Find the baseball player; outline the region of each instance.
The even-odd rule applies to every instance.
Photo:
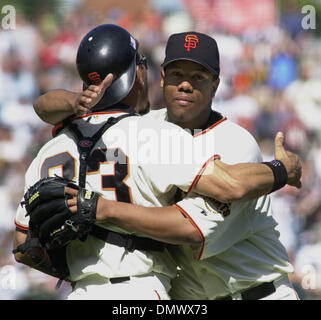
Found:
[[[147,270],[140,269],[139,271],[135,270],[130,270],[133,272],[128,272],[128,270],[136,268],[130,268],[128,264],[126,269],[123,265],[127,264],[123,261],[119,260],[118,264],[117,256],[120,260],[120,256],[123,257],[124,251],[122,251],[122,255],[119,255],[119,248],[117,247],[114,255],[116,259],[113,259],[113,254],[109,252],[109,260],[112,261],[112,266],[107,265],[106,269],[106,260],[102,259],[103,263],[98,263],[96,258],[91,257],[92,250],[94,245],[98,242],[95,238],[90,245],[88,243],[89,239],[81,246],[78,242],[74,248],[72,244],[68,247],[67,256],[68,264],[71,271],[71,277],[73,277],[74,281],[77,281],[76,288],[72,294],[74,298],[77,297],[88,298],[93,297],[97,298],[97,293],[100,292],[105,294],[105,290],[107,295],[104,296],[104,298],[111,298],[109,297],[115,298],[116,292],[122,292],[122,299],[124,299],[124,289],[132,288],[132,290],[128,289],[127,291],[129,297],[134,298],[132,297],[138,298],[137,294],[137,286],[135,290],[134,287],[140,284],[136,276],[138,271],[139,274],[144,274],[144,277],[142,277],[142,283],[147,284],[149,289],[145,288],[146,292],[150,292],[150,288],[153,288],[153,295],[157,291],[159,295],[159,291],[165,296],[166,290],[161,289],[161,285],[159,282],[153,286],[152,282],[150,278],[146,277]],[[142,186],[141,175],[140,178],[139,183],[134,184],[130,184],[130,179],[126,180],[126,185],[129,186],[133,194],[134,194],[134,187],[140,189],[137,193],[141,192],[140,197],[138,196],[137,198],[134,196],[133,197],[134,202],[139,204],[148,205],[158,206],[166,204],[166,202],[163,198],[164,202],[165,203],[161,203],[159,199],[155,199],[152,201],[149,200],[147,204],[145,199],[143,200],[141,199],[142,193],[146,194],[146,190],[141,190]],[[42,167],[41,171],[47,173],[52,174],[52,170],[56,170],[59,164],[53,165],[52,161],[49,163],[46,159],[52,159],[52,157],[48,157],[48,155],[44,155],[40,152],[40,156],[37,157],[41,159],[36,166],[42,163]],[[164,181],[152,180],[152,176],[155,170],[151,171],[152,170],[145,169],[148,174],[148,178],[153,182],[145,181],[146,185],[156,187],[153,183],[157,182],[157,189],[161,189],[163,183],[165,187]],[[22,211],[17,213],[17,225],[21,227],[26,226],[26,219],[24,222],[23,215]],[[31,166],[26,176],[26,181],[30,180],[29,186],[35,181],[34,174],[33,170]],[[131,278],[119,284],[112,283],[112,279],[118,278],[123,276],[126,273],[126,276],[131,276]],[[140,258],[135,260],[128,252],[129,256],[127,263],[131,260],[131,265],[138,265],[138,262],[141,262]],[[72,150],[76,148],[71,146],[67,149],[66,146],[64,146],[71,156],[70,160],[73,156]],[[167,184],[165,190],[159,190],[155,193],[159,196],[161,192],[167,191],[167,195],[170,194]],[[161,269],[163,270],[162,274],[165,278],[170,274],[165,272],[164,271],[164,265]],[[67,171],[67,168],[60,164],[59,168],[64,170],[64,175]],[[93,179],[90,184],[88,178],[87,187],[91,185],[94,186],[95,184]],[[196,191],[198,185],[202,185],[203,176],[196,185]],[[147,294],[141,297],[144,299],[147,299],[152,297]],[[162,170],[158,170],[160,176],[161,175],[163,180],[164,180],[164,176],[162,174]],[[59,140],[64,141],[66,136],[62,135],[57,138],[63,137]],[[92,265],[88,265],[88,262],[92,261],[91,258],[92,258],[95,263]],[[97,282],[97,279],[102,282],[98,285],[94,285],[93,283]],[[64,155],[62,158],[59,154],[59,160],[62,160],[63,157],[68,158],[68,155]],[[182,179],[181,173],[175,172],[180,178],[178,179]],[[185,192],[188,188],[179,185]],[[119,125],[125,121],[124,119],[115,126]],[[272,188],[271,182],[267,192]],[[92,274],[100,274],[100,277],[94,276]],[[110,246],[107,246],[109,251],[114,252],[110,248]],[[93,117],[93,114],[91,114],[85,118]],[[50,148],[45,148],[46,154]],[[69,174],[75,174],[71,169]],[[118,277],[112,277],[111,274],[115,276],[115,272]],[[156,277],[159,281],[160,275],[156,275],[159,277]],[[173,175],[172,178],[178,178]],[[135,291],[135,295],[133,295],[133,290]],[[113,191],[117,193],[117,189]],[[131,254],[135,254],[136,250]],[[121,287],[121,290],[116,288]],[[149,118],[147,122],[151,121]],[[94,171],[93,177],[96,173]],[[193,180],[195,177],[195,173],[193,177]],[[120,230],[119,229],[115,227],[116,230]],[[45,160],[42,159],[46,156]],[[146,123],[143,120],[142,123]],[[53,140],[56,144],[55,138],[54,140]],[[167,203],[171,203],[168,200]],[[78,256],[76,255],[78,250]],[[84,262],[82,265],[82,259]],[[113,229],[111,226],[108,227]],[[111,92],[110,90],[106,92]],[[258,166],[252,165],[253,166],[257,167]],[[263,165],[258,165],[261,167]],[[73,265],[72,261],[74,263],[74,267]],[[158,290],[155,289],[156,286]],[[39,171],[39,168],[36,169]],[[83,257],[86,256],[86,259]],[[132,157],[128,157],[129,159]],[[187,179],[186,177],[183,179]],[[151,197],[149,194],[149,198]],[[168,281],[166,284],[168,285]],[[144,287],[142,284],[142,288]],[[121,200],[125,199],[118,199]],[[106,253],[107,255],[107,248]],[[124,268],[125,270],[121,269]],[[99,146],[99,144],[96,145]],[[44,163],[41,162],[44,161]],[[172,182],[169,183],[172,184]],[[217,196],[217,194],[214,195]],[[152,258],[155,259],[155,257]]]

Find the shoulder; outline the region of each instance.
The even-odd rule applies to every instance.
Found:
[[[227,120],[222,123],[221,129],[224,130],[227,136],[234,139],[237,134],[237,140],[240,141],[248,143],[252,143],[257,144],[256,140],[252,134],[247,130],[236,123],[231,121],[227,119]]]
[[[253,135],[247,130],[236,123],[229,120],[226,120],[220,124],[217,128],[217,137],[216,142],[220,145],[224,144],[225,148],[232,148],[233,152],[239,156],[240,161],[249,162],[258,162],[262,161],[261,151],[257,142]]]
[[[221,141],[228,142],[233,144],[248,143],[258,145],[255,139],[251,133],[236,123],[229,120],[223,117],[223,119],[214,124],[210,127],[204,131],[194,136],[197,139],[204,137],[204,138],[209,137],[215,137],[215,142]]]

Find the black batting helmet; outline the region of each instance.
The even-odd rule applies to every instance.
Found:
[[[107,89],[103,97],[93,110],[99,110],[114,105],[126,97],[132,88],[136,77],[136,62],[139,43],[127,30],[119,26],[111,24],[104,24],[96,27],[86,34],[79,46],[76,61],[79,74],[84,83],[84,89],[92,84],[99,85],[108,73],[112,73],[114,77],[111,85]]]

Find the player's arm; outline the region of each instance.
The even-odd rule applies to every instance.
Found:
[[[275,182],[278,176],[275,176],[271,168],[265,164],[249,163],[244,163],[233,165],[228,165],[219,160],[213,160],[208,163],[204,172],[200,177],[193,189],[194,192],[214,198],[222,202],[228,203],[241,200],[246,201],[254,199],[271,192],[274,187]],[[286,183],[293,186],[300,188],[301,184],[300,180],[301,176],[301,165],[299,157],[292,153],[285,150],[283,146],[284,136],[279,134],[275,137],[275,158],[283,163],[286,169],[287,177]]]
[[[74,114],[79,115],[84,114],[89,110],[85,108],[78,102],[80,98],[81,94],[68,91],[61,89],[53,90],[40,96],[34,103],[34,109],[37,114],[43,121],[48,123],[54,125],[60,122],[66,118]]]
[[[13,246],[13,252],[15,260],[19,263],[21,263],[40,271],[49,275],[53,275],[50,270],[49,266],[52,264],[49,255],[45,249],[39,246],[39,242],[35,241],[31,241],[32,245],[27,247],[25,244],[27,240],[30,241],[33,237],[35,239],[36,234],[33,234],[30,230],[29,226],[30,218],[26,211],[25,205],[19,204],[16,212],[15,219],[15,227]],[[26,192],[28,190],[29,186],[33,185],[38,177],[37,173],[39,165],[39,157],[36,157],[32,162],[29,167],[25,175],[25,183],[26,183],[24,191]],[[23,196],[22,201],[25,200]]]
[[[245,164],[228,165],[219,160],[212,160],[207,165],[206,171],[201,175],[193,190],[196,193],[210,197],[225,203],[229,203],[242,200],[244,201],[248,201],[269,193],[272,189],[274,182],[274,176],[272,170],[267,166],[263,164]]]
[[[197,244],[203,242],[200,233],[188,216],[184,216],[182,212],[175,206],[171,206],[158,208],[145,207],[138,205],[108,200],[99,196],[96,213],[96,219],[100,222],[107,222],[116,225],[129,231],[140,233],[148,236],[157,240],[173,244]],[[261,164],[239,164],[230,166],[216,159],[215,164],[212,174],[204,175],[203,174],[194,188],[194,191],[213,197],[222,202],[229,202],[240,200],[253,199],[270,192],[274,184],[274,176],[272,171],[267,165]],[[77,197],[78,191],[71,188],[66,188],[66,193],[74,197],[66,202],[72,212],[77,212]]]
[[[198,244],[202,242],[200,233],[192,221],[174,206],[155,208],[148,207],[109,200],[99,196],[97,207],[96,216],[97,221],[110,223],[130,231],[144,234],[154,239],[173,244]],[[218,201],[225,202],[255,198],[270,192],[274,184],[274,177],[271,169],[267,166],[263,164],[240,164],[233,166],[229,166],[218,160],[215,160],[215,168],[212,175],[202,176],[194,188],[197,192],[201,192],[212,197],[215,195]],[[77,212],[77,197],[78,191],[71,188],[66,188],[66,193],[74,197],[66,202],[72,212]]]
[[[189,220],[174,206],[162,207],[145,207],[138,205],[108,200],[100,196],[99,197],[96,213],[96,218],[98,222],[107,222],[116,225],[129,231],[144,234],[156,240],[173,244],[198,244],[202,240],[197,230]],[[77,212],[77,200],[78,190],[66,187],[66,193],[74,197],[67,201],[69,207],[72,212]]]
[[[107,200],[101,197],[98,202],[98,207],[96,216],[98,221],[105,221],[114,224],[127,230],[147,235],[157,240],[173,244],[196,244],[201,243],[201,238],[197,230],[187,217],[183,216],[180,210],[173,206],[163,207],[156,207],[152,208],[131,204]]]
[[[39,97],[34,103],[34,109],[37,114],[43,121],[53,125],[57,124],[66,118],[74,114],[77,115],[81,115],[85,114],[95,105],[99,102],[105,91],[110,85],[113,78],[113,74],[108,74],[102,83],[98,86],[91,85],[87,89],[80,93],[77,93],[61,89],[51,91]]]
[[[173,206],[158,208],[142,207],[142,206],[108,200],[100,196],[98,202],[96,214],[96,221],[112,223],[127,230],[145,234],[157,240],[174,244],[194,244],[202,242],[199,232],[190,219],[182,214],[180,210]],[[270,192],[274,185],[275,180],[272,170],[265,164],[245,163],[230,166],[216,159],[215,164],[212,174],[202,176],[194,188],[197,192],[201,192],[212,197],[215,195],[217,200],[227,202],[239,200],[253,199]],[[284,163],[288,171],[288,183],[300,187],[301,167],[298,157],[293,154],[286,152],[283,147],[283,139],[276,138],[276,145],[275,156]],[[77,212],[77,197],[78,191],[71,188],[66,188],[66,193],[74,197],[67,201],[70,211]]]
[[[36,265],[36,264],[29,255],[25,253],[18,252],[13,255],[16,261],[16,262],[21,263],[39,271],[40,271],[49,275],[51,275],[46,269]],[[27,231],[22,229],[16,228],[14,235],[14,249],[18,248],[17,247],[25,242],[27,238]]]
[[[16,229],[14,235],[14,249],[18,248],[17,247],[25,242],[27,238],[27,231],[17,228]],[[30,257],[26,254],[22,254],[21,252],[18,252],[14,254],[14,256],[16,261],[32,267],[34,263],[32,261]]]

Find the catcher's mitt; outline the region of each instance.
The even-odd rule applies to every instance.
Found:
[[[67,179],[56,176],[42,179],[28,189],[24,196],[24,201],[20,204],[25,206],[27,213],[26,215],[30,216],[28,236],[26,242],[18,247],[15,251],[29,254],[38,265],[42,265],[44,261],[48,261],[48,255],[52,265],[58,269],[57,263],[61,265],[61,261],[54,261],[57,253],[61,260],[61,249],[65,247],[70,241],[78,239],[84,241],[96,219],[96,210],[98,198],[98,194],[94,192],[81,188],[71,181]],[[77,204],[78,210],[75,214],[69,210],[67,203],[68,196],[64,193],[67,186],[78,190],[78,195]],[[51,270],[51,274],[60,278],[65,278],[66,274],[60,275]],[[40,256],[37,254],[41,252]]]

